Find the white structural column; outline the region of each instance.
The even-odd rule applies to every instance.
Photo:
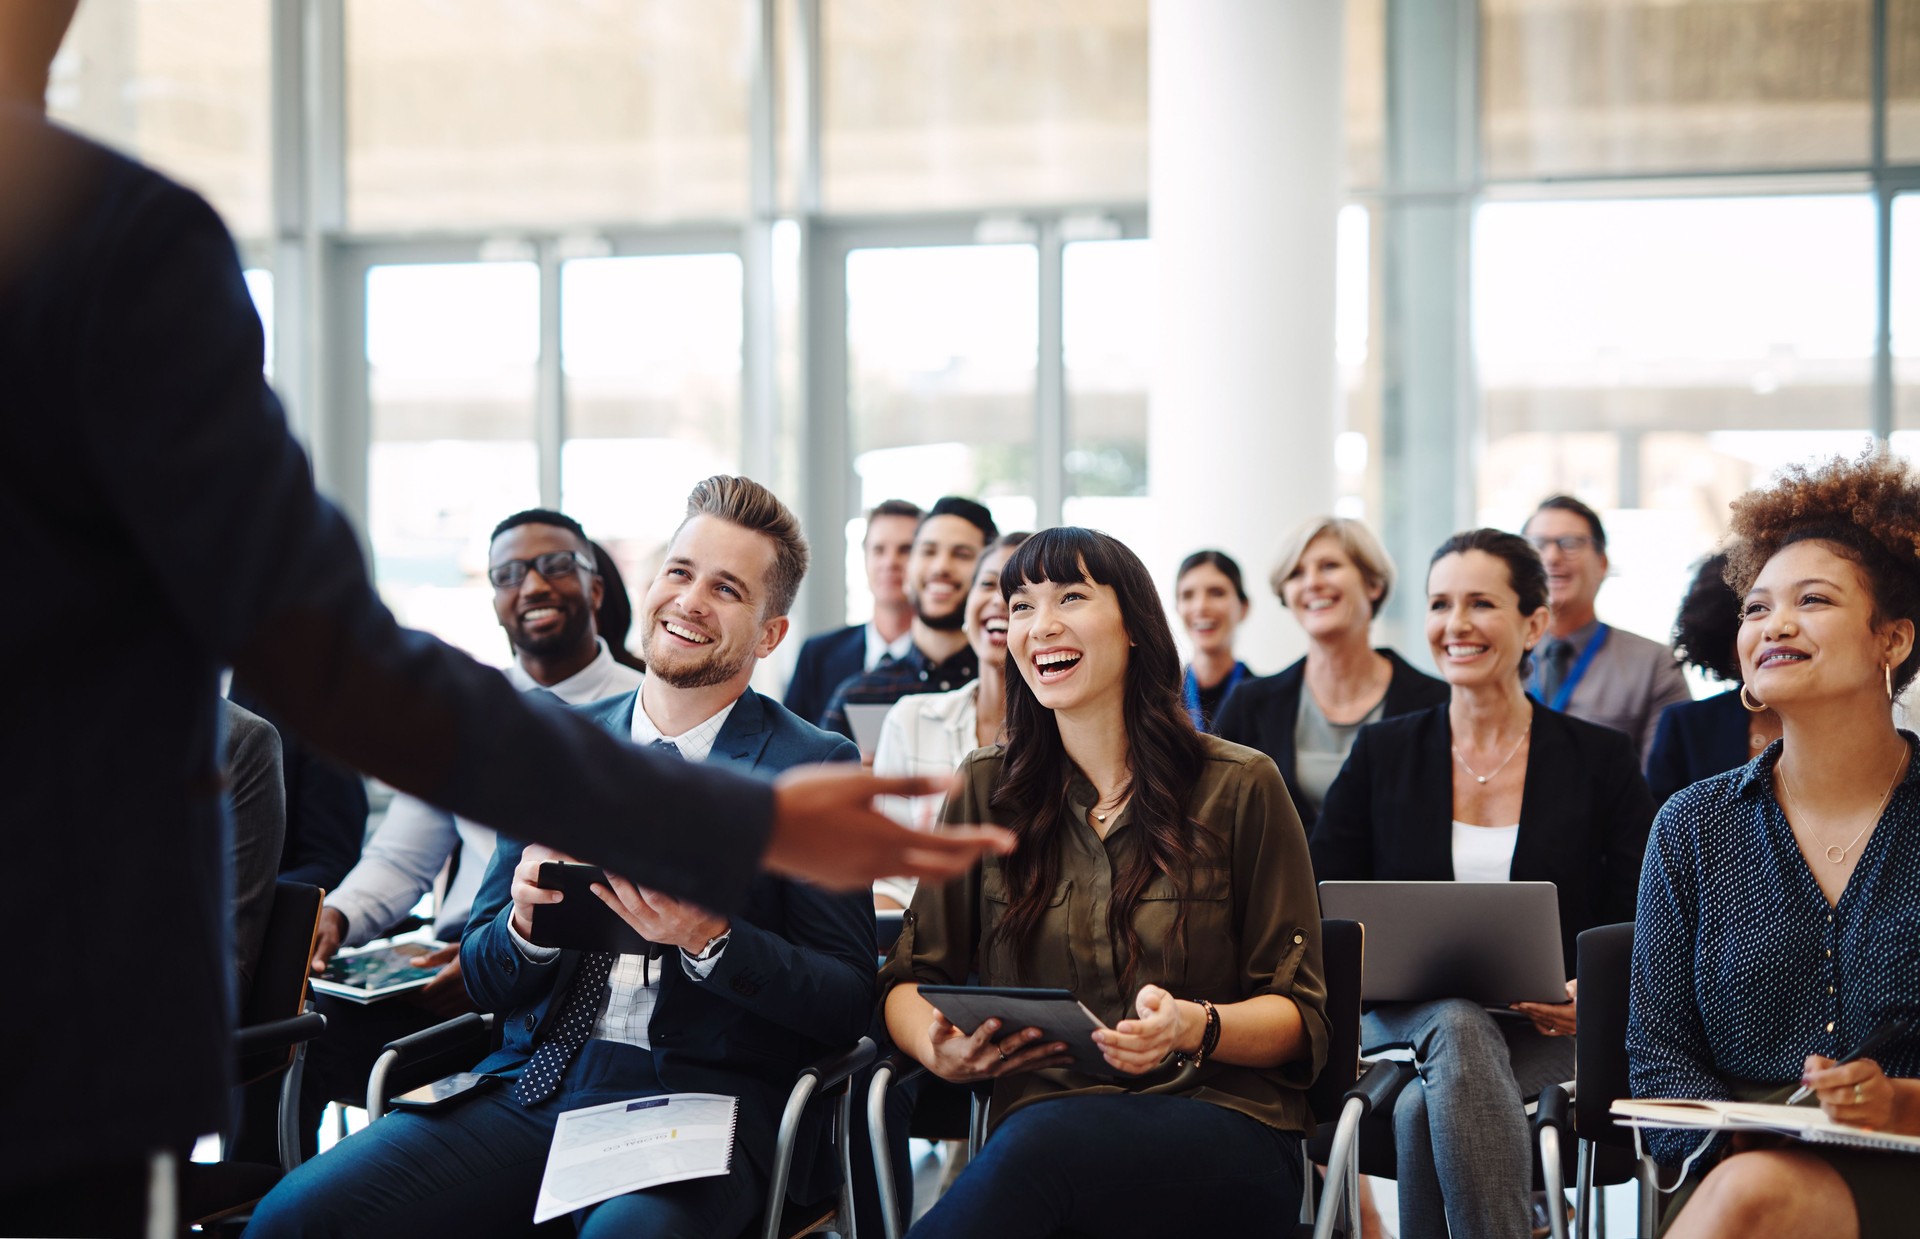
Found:
[[[1335,239],[1342,170],[1343,4],[1338,0],[1153,0],[1150,19],[1150,227],[1157,263],[1157,347],[1149,415],[1149,490],[1156,530],[1149,567],[1169,591],[1174,567],[1189,551],[1210,546],[1228,551],[1243,565],[1255,609],[1237,647],[1256,672],[1272,673],[1304,649],[1304,641],[1264,585],[1277,543],[1298,520],[1331,509],[1335,495],[1333,453],[1338,395],[1334,339]]]

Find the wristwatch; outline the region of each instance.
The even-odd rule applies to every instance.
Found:
[[[691,962],[704,962],[714,957],[724,948],[730,939],[731,927],[708,940],[702,950],[696,954],[688,951],[682,946],[683,953]]]

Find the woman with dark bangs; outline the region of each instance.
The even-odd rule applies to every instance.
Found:
[[[971,753],[944,811],[946,821],[996,821],[1018,836],[1015,853],[989,859],[965,880],[919,890],[882,980],[885,1021],[896,1045],[945,1080],[992,1083],[991,1135],[979,1156],[913,1232],[917,1236],[1047,1236],[1063,1230],[1103,1234],[1254,1233],[1296,1215],[1302,1183],[1298,1138],[1311,1122],[1304,1091],[1325,1061],[1327,1030],[1316,899],[1303,830],[1275,766],[1263,754],[1196,733],[1181,704],[1179,658],[1150,574],[1128,548],[1100,532],[1064,527],[1033,536],[1004,567],[1000,584],[1009,606],[1006,743]],[[1068,988],[1109,1027],[1095,1036],[1118,1081],[1069,1070],[1063,1046],[993,1021],[964,1036],[919,993],[919,984],[964,984],[975,971],[982,985]]]

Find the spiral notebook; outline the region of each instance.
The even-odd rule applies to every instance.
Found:
[[[738,1108],[738,1098],[713,1094],[679,1093],[610,1103],[566,1111],[559,1114],[533,1217],[535,1225],[627,1192],[684,1180],[729,1174]]]
[[[1645,1128],[1691,1128],[1735,1131],[1754,1130],[1782,1134],[1805,1141],[1920,1154],[1920,1137],[1869,1130],[1836,1122],[1816,1106],[1670,1099],[1666,1100],[1619,1100],[1610,1109],[1623,1125]]]

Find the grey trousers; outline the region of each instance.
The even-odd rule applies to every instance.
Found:
[[[1401,1239],[1530,1239],[1530,1127],[1522,1106],[1547,1084],[1572,1078],[1574,1058],[1573,1039],[1541,1035],[1525,1020],[1496,1018],[1474,1002],[1450,999],[1416,1004],[1382,1004],[1362,1016],[1362,1043],[1369,1051],[1394,1046],[1411,1046],[1419,1076],[1399,1097],[1393,1111]]]

